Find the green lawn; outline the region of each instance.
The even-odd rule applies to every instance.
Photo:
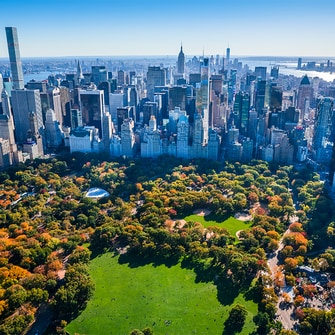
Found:
[[[245,230],[251,227],[251,222],[247,221],[243,221],[233,218],[235,217],[230,217],[226,220],[222,222],[215,221],[211,216],[203,216],[194,214],[184,218],[185,221],[189,221],[198,222],[202,224],[205,227],[213,226],[222,227],[226,228],[232,236],[236,236],[236,232],[240,230]]]
[[[151,327],[156,335],[206,334],[215,335],[221,335],[223,331],[223,325],[232,306],[222,306],[217,299],[217,287],[211,283],[195,283],[196,275],[193,270],[183,269],[180,264],[169,267],[163,265],[155,266],[151,264],[138,267],[130,267],[128,263],[118,264],[118,258],[107,253],[92,260],[90,264],[90,272],[96,286],[94,295],[87,307],[80,316],[69,324],[65,329],[72,335],[76,333],[88,335],[99,335],[103,334],[126,335],[134,328],[140,329]],[[245,305],[248,310],[247,320],[241,334],[247,335],[256,328],[251,318],[257,313],[257,306],[252,300],[246,301],[241,293],[233,302]]]

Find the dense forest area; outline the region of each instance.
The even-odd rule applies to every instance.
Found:
[[[334,243],[335,229],[333,204],[318,174],[306,168],[297,170],[291,166],[272,166],[262,161],[253,161],[249,164],[212,162],[203,160],[184,161],[168,156],[151,159],[105,161],[102,157],[75,154],[68,158],[53,158],[49,160],[38,160],[13,167],[0,173],[0,334],[20,334],[32,323],[40,305],[52,306],[53,324],[56,333],[64,333],[64,325],[83,310],[95,289],[87,268],[91,258],[108,251],[118,253],[127,261],[137,258],[144,262],[159,262],[174,263],[182,261],[199,274],[217,285],[219,298],[224,299],[223,289],[249,290],[258,303],[259,311],[254,319],[258,334],[295,334],[295,331],[285,331],[275,319],[277,300],[276,283],[272,283],[268,273],[267,256],[277,250],[284,232],[289,228],[282,241],[284,246],[280,253],[285,275],[288,281],[295,282],[294,271],[298,265],[307,265],[333,273],[335,264],[335,253],[331,247]],[[200,208],[206,208],[216,220],[223,220],[239,212],[252,215],[252,228],[240,232],[238,241],[223,227],[204,227],[198,222],[182,222],[182,218]],[[301,334],[334,334],[335,317],[333,312],[305,310],[300,310]],[[85,196],[88,188],[99,187],[109,192],[110,197],[94,200]],[[244,315],[243,308],[235,308],[226,325],[227,329]],[[295,301],[298,308],[306,292],[302,291],[300,301]]]

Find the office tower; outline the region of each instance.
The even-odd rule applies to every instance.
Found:
[[[32,80],[28,82],[27,81],[26,88],[30,90],[38,89],[40,92],[40,93],[48,91],[47,90],[47,82],[43,81],[38,81]]]
[[[260,77],[261,79],[265,81],[266,79],[266,75],[267,67],[255,67],[255,71],[254,72],[256,77]]]
[[[250,97],[248,93],[247,93],[240,92],[235,95],[234,110],[234,122],[235,126],[239,129],[241,134],[246,136],[248,132],[248,121],[249,117],[250,101]]]
[[[181,111],[186,109],[186,86],[174,86],[168,88],[168,98],[169,96],[168,109],[172,110],[176,107],[180,107]]]
[[[131,85],[135,85],[135,80],[136,72],[134,71],[130,71],[129,74],[129,84]]]
[[[297,67],[298,70],[301,70],[302,66],[302,58],[298,58],[298,62]]]
[[[62,143],[62,134],[60,126],[58,121],[56,118],[55,112],[51,109],[48,109],[46,113],[45,128],[45,132],[46,146],[49,148],[58,148]]]
[[[270,84],[270,97],[269,106],[271,111],[280,111],[282,108],[283,90],[281,86],[276,86],[276,84],[272,84],[271,86]]]
[[[114,93],[110,93],[109,98],[110,105],[109,106],[109,111],[111,115],[112,121],[116,126],[117,122],[117,108],[125,106],[124,105],[124,95],[123,91],[115,91]]]
[[[144,128],[143,135],[143,139],[141,142],[141,157],[157,157],[162,154],[161,135],[160,131],[158,130],[157,129],[157,125],[156,120],[154,116],[151,116],[149,123],[149,126],[145,126]]]
[[[298,90],[297,103],[296,107],[301,110],[301,116],[304,120],[308,117],[309,111],[308,111],[313,99],[313,89],[311,84],[307,75],[305,75],[302,79]]]
[[[61,91],[59,87],[50,87],[46,88],[45,86],[45,90],[40,92],[41,106],[42,104],[43,121],[45,122],[46,118],[46,114],[49,109],[51,109],[54,111],[56,119],[59,123],[61,127],[63,124],[63,115],[62,110],[61,95]],[[38,87],[33,85],[31,89],[33,89],[33,87],[37,88]],[[26,87],[30,89],[30,85]],[[31,83],[30,81],[27,85]]]
[[[83,126],[82,119],[82,114],[80,110],[78,109],[71,109],[70,115],[71,123],[71,128],[74,129],[78,127],[82,127]]]
[[[156,120],[159,119],[158,110],[158,105],[156,102],[146,101],[140,108],[140,118],[139,120],[142,124],[147,125],[148,125],[152,115],[155,116]]]
[[[109,106],[109,95],[111,92],[111,85],[109,81],[103,81],[105,82],[101,82],[98,86],[98,90],[103,90],[104,92],[104,100],[105,106]]]
[[[0,104],[2,101],[2,94],[4,86],[3,78],[1,72],[0,75]]]
[[[91,67],[92,75],[92,82],[96,85],[98,86],[101,82],[107,81],[107,71],[105,66],[93,66]]]
[[[44,152],[43,148],[44,144],[44,142],[40,133],[39,132],[38,118],[35,112],[29,112],[28,116],[29,128],[25,141],[23,143],[23,151],[29,154],[32,160],[40,157],[43,156]],[[44,134],[44,130],[43,128],[43,132]]]
[[[226,67],[229,67],[230,59],[230,50],[229,46],[226,50]]]
[[[202,117],[203,121],[203,135],[202,142],[204,146],[208,141],[209,116],[209,59],[205,57],[201,63],[200,71],[201,75],[201,79],[200,86],[198,86],[196,97],[196,105],[198,114]]]
[[[105,111],[104,96],[104,90],[83,90],[79,89],[79,104],[82,115],[83,123],[84,126],[93,126],[99,130],[99,136],[103,135],[102,134],[102,116]]]
[[[227,159],[228,160],[232,162],[240,162],[242,159],[242,152],[243,148],[241,143],[237,142],[232,142],[234,143],[229,143],[227,147],[226,157]]]
[[[274,79],[278,79],[279,75],[279,66],[274,66],[271,68],[270,77],[272,77]]]
[[[5,139],[3,140],[8,140],[9,149],[11,154],[9,160],[10,164],[17,163],[23,159],[19,155],[16,144],[14,134],[14,127],[10,101],[8,94],[4,88],[1,95],[2,99],[2,114],[0,114],[0,138]]]
[[[127,104],[130,106],[134,106],[132,107],[136,108],[138,104],[138,95],[136,87],[133,85],[129,85],[127,89]]]
[[[269,113],[267,109],[265,108],[258,113],[258,123],[256,131],[256,141],[257,141],[256,145],[263,145],[265,142],[265,138],[267,134],[269,119]]]
[[[130,118],[134,120],[134,112],[132,107],[128,106],[124,107],[118,107],[117,110],[117,121],[115,125],[116,128],[118,133],[122,132],[121,131],[121,127],[124,121],[125,120]]]
[[[70,120],[70,116],[71,104],[73,104],[72,98],[70,92],[68,88],[60,86],[61,87],[58,87],[60,91],[60,95],[61,111],[63,118],[63,125],[70,126],[71,122]]]
[[[233,102],[233,98],[236,91],[237,77],[237,70],[235,69],[231,69],[230,72],[230,77],[228,81],[228,103],[232,103]]]
[[[248,129],[247,136],[253,140],[256,139],[257,127],[258,121],[258,117],[257,113],[255,109],[253,109],[249,111],[248,124]]]
[[[125,85],[125,72],[123,70],[119,70],[117,76],[117,82],[118,86],[119,86],[123,87],[121,86]]]
[[[12,154],[10,150],[10,146],[9,141],[3,138],[0,138],[0,167],[1,169],[5,169],[12,165],[13,163]]]
[[[334,103],[334,99],[327,97],[319,97],[315,117],[314,131],[313,142],[313,148],[315,152],[315,157],[318,162],[325,163],[328,158],[328,163],[330,162],[330,158],[328,152],[327,146],[334,142],[335,122]]]
[[[31,125],[29,121],[29,117],[32,112],[35,113],[37,124],[37,130],[39,134],[43,135],[43,123],[42,108],[41,103],[40,94],[39,90],[12,90],[12,100],[13,116],[15,128],[15,133],[17,142],[22,143],[26,140],[28,131],[30,130]]]
[[[197,87],[197,83],[198,85],[201,81],[201,74],[199,73],[190,73],[189,76],[189,84],[193,86],[195,88]]]
[[[154,101],[154,97],[155,87],[158,86],[165,86],[166,84],[166,70],[163,68],[156,66],[150,66],[148,67],[147,76],[147,98],[152,101]]]
[[[168,130],[168,134],[170,135],[177,134],[177,126],[179,119],[182,115],[186,115],[186,111],[182,110],[178,107],[173,108],[175,109],[169,111],[169,117]]]
[[[179,119],[177,125],[177,144],[176,142],[177,148],[176,153],[177,157],[179,157],[187,159],[189,155],[189,127],[188,116],[186,115],[186,111],[182,111],[184,112],[179,116]]]
[[[266,84],[266,81],[264,80],[258,80],[256,84],[255,101],[255,108],[257,112],[257,113],[261,113],[265,105]]]
[[[177,67],[177,73],[183,75],[184,75],[185,71],[185,55],[184,55],[182,46],[181,44],[181,48],[178,56]]]
[[[84,79],[84,78],[81,65],[79,61],[79,59],[77,63],[76,79],[76,83],[77,85],[81,85],[83,83]]]
[[[7,42],[11,69],[12,75],[13,85],[13,89],[23,89],[24,87],[24,83],[22,65],[20,56],[19,45],[16,27],[7,27],[5,28],[6,32]]]
[[[111,116],[109,112],[105,112],[103,115],[102,130],[102,141],[103,151],[106,153],[110,154],[110,145],[114,130],[114,126],[112,120],[111,121]]]
[[[133,157],[135,152],[135,135],[133,130],[134,126],[134,123],[132,119],[126,119],[121,126],[121,151],[123,156],[128,157]]]
[[[242,146],[242,156],[241,158],[242,162],[249,162],[252,160],[253,156],[254,144],[253,140],[249,139],[247,139],[243,141]]]
[[[214,93],[218,96],[219,96],[222,94],[222,90],[223,80],[222,75],[211,75],[210,78],[210,90],[215,92]]]

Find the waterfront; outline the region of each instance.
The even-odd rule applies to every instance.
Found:
[[[328,82],[333,82],[335,79],[335,73],[303,70],[297,70],[297,60],[295,60],[291,57],[278,57],[242,57],[236,57],[243,67],[247,64],[250,70],[254,70],[255,66],[262,66],[267,67],[267,72],[270,72],[271,67],[275,66],[279,66],[279,73],[283,75],[292,75],[299,78],[307,74],[311,78],[317,77]],[[143,70],[149,65],[155,65],[174,66],[176,61],[177,57],[169,56],[161,57],[163,56],[128,57],[130,56],[118,57],[114,56],[112,57],[103,57],[88,58],[78,57],[79,60],[88,66],[89,64],[94,65],[97,63],[105,63],[113,69],[120,68],[124,65],[131,68],[131,64],[137,64],[142,66]],[[56,69],[31,73],[26,73],[24,76],[25,82],[32,80],[40,81],[47,79],[49,75],[53,75],[69,73],[74,73],[76,68],[76,58],[72,57],[70,58],[59,59],[59,63],[63,61],[67,64],[66,68],[59,67]],[[41,60],[35,59],[27,59],[27,61],[23,60],[23,63],[28,62],[32,65],[34,62],[39,63],[39,68],[41,68]],[[52,58],[49,60],[44,57],[43,61],[46,70],[49,62],[53,64],[56,60]],[[325,62],[328,58],[316,58],[315,61],[320,62]],[[191,59],[190,55],[187,59]],[[232,61],[236,58],[232,57]]]

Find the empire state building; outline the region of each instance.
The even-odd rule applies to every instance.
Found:
[[[181,44],[181,48],[178,56],[177,67],[177,73],[180,74],[184,75],[185,69],[185,55],[184,55],[182,46]]]

